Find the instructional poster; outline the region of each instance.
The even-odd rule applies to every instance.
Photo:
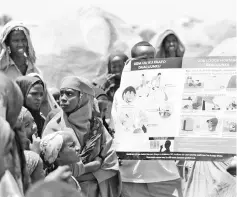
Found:
[[[122,77],[121,84],[114,101],[112,114],[116,133],[114,143],[116,149],[119,155],[124,159],[158,159],[173,160],[177,159],[194,160],[214,160],[223,159],[236,154],[236,104],[237,100],[236,81],[236,57],[203,57],[198,58],[184,58],[182,64],[182,68],[176,68],[175,63],[180,64],[180,58],[162,59],[135,60],[130,63],[130,68],[126,69],[126,64]]]

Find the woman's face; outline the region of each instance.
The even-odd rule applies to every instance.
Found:
[[[112,74],[116,74],[117,77],[121,77],[122,72],[124,67],[124,63],[121,57],[117,56],[116,56],[112,59],[111,64],[111,72]]]
[[[177,48],[178,48],[178,44],[176,36],[175,36],[172,34],[168,35],[165,39],[164,43],[165,47],[165,50],[169,52],[176,52]]]
[[[31,109],[34,110],[39,110],[43,101],[44,96],[44,92],[43,85],[39,84],[37,84],[33,86],[32,87],[29,92],[27,96],[26,97],[26,106]]]
[[[75,139],[73,137],[70,133],[64,132],[62,136],[63,136],[63,145],[61,150],[58,155],[58,162],[59,160],[61,165],[66,165],[75,163],[79,161],[80,159],[79,154],[80,148],[77,146],[76,145]]]
[[[26,51],[27,53],[28,44],[27,39],[23,31],[21,30],[16,30],[12,31],[9,35],[8,45],[9,45],[12,55],[13,54],[17,56],[23,56]]]
[[[60,105],[64,112],[69,113],[71,112],[78,107],[80,99],[80,93],[78,91],[71,89],[67,88],[69,89],[61,89],[60,92]]]

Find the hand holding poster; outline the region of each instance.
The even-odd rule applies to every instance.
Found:
[[[115,138],[115,146],[119,155],[126,159],[138,158],[147,160],[151,159],[178,160],[182,159],[189,160],[219,160],[236,154],[236,57],[207,57],[203,58],[184,58],[180,69],[180,58],[137,60],[132,61],[130,65],[126,65],[123,73],[120,88],[116,93],[112,114],[116,131]]]

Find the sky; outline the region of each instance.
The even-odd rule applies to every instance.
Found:
[[[146,1],[138,0],[88,0],[84,1],[74,0],[37,0],[39,1],[31,0],[1,0],[0,14],[8,14],[17,20],[24,20],[38,22],[42,22],[53,19],[59,19],[63,16],[70,16],[70,14],[75,13],[81,6],[94,5],[99,7],[116,15],[129,24],[136,24],[144,26],[152,26],[185,16],[192,16],[201,19],[215,21],[223,19],[236,20],[236,0],[144,0]]]

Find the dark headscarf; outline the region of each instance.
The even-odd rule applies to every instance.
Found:
[[[16,83],[15,83],[11,80],[4,74],[1,71],[0,73],[0,103],[3,102],[4,107],[5,105],[6,113],[6,119],[9,123],[12,128],[13,128],[17,120],[19,113],[20,113],[23,102],[23,97],[19,87],[18,87]]]
[[[22,76],[18,78],[17,77],[16,82],[19,86],[22,92],[24,99],[24,107],[28,109],[32,115],[36,123],[38,131],[38,136],[41,137],[42,132],[44,125],[45,120],[42,116],[40,112],[40,110],[35,110],[31,109],[26,106],[26,98],[30,90],[33,86],[37,84],[41,84],[43,87],[44,89],[44,84],[41,79],[40,79],[36,77],[26,76]]]
[[[125,53],[119,52],[115,52],[117,53],[113,53],[109,56],[108,67],[108,73],[111,73],[111,63],[114,58],[118,56],[119,57],[123,60],[124,64],[125,64],[125,63],[128,59],[127,55],[123,54]]]
[[[1,113],[3,112],[4,114],[1,114],[4,116],[11,127],[13,129],[17,121],[17,119],[20,113],[23,103],[23,97],[20,89],[17,84],[10,79],[4,74],[0,71],[0,107]],[[18,132],[15,131],[15,139],[13,144],[13,148],[11,151],[11,153],[13,157],[13,166],[9,166],[9,168],[15,179],[17,180],[16,168],[18,168],[18,163],[16,157],[19,157],[21,175],[23,186],[22,190],[26,191],[28,187],[29,183],[29,178],[27,173],[25,169],[26,164],[21,140],[19,136]],[[12,163],[8,163],[8,165],[12,165]],[[20,185],[17,186],[21,187]],[[17,155],[14,154],[19,154]]]

